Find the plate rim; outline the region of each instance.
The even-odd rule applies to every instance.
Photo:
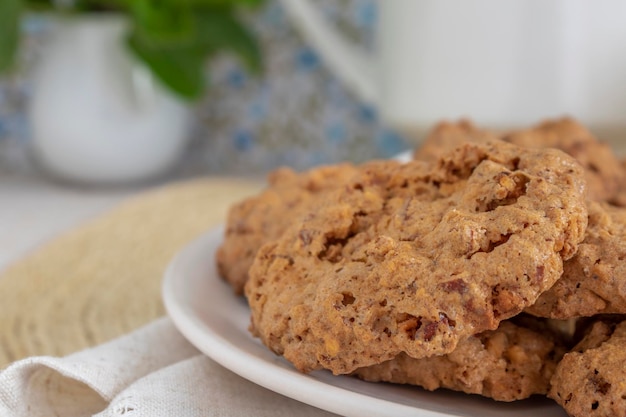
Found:
[[[389,415],[376,413],[369,407],[358,410],[341,404],[361,401],[371,404],[375,403],[379,407],[393,407],[394,416],[411,415],[420,412],[422,417],[452,417],[454,414],[445,414],[363,394],[340,387],[309,377],[305,374],[298,374],[269,362],[258,360],[240,349],[217,332],[209,327],[198,317],[194,314],[190,306],[177,302],[175,295],[177,292],[175,288],[179,267],[201,247],[206,247],[213,238],[223,236],[224,224],[211,229],[188,244],[174,256],[165,271],[162,283],[162,298],[168,315],[185,338],[200,351],[221,365],[245,379],[274,392],[323,410],[342,415],[361,415],[366,411],[370,416]],[[244,361],[233,360],[232,349],[245,353]],[[306,395],[305,391],[314,392],[316,388],[323,389],[325,393],[323,398],[312,395]],[[252,372],[246,366],[253,358],[257,372]],[[279,384],[284,379],[289,379],[289,384]],[[211,336],[210,343],[206,343],[208,334]],[[346,401],[346,397],[350,397],[351,401]],[[261,374],[265,376],[270,378],[261,378]],[[329,395],[333,398],[329,401]]]
[[[197,253],[201,253],[205,260],[209,258],[215,269],[214,258],[215,252],[223,239],[224,223],[210,229],[183,247],[171,260],[164,273],[161,288],[163,302],[167,313],[175,326],[189,342],[201,352],[239,376],[271,391],[320,409],[346,416],[387,416],[390,412],[395,416],[415,416],[417,412],[422,417],[457,417],[466,414],[458,414],[453,410],[439,411],[368,395],[326,382],[277,364],[280,358],[277,354],[276,361],[265,360],[239,347],[218,331],[212,328],[195,313],[191,304],[179,299],[181,289],[176,286],[180,278],[179,271],[189,259],[199,264]],[[309,395],[320,390],[325,391],[323,396]],[[224,281],[215,284],[228,285]],[[233,355],[233,351],[237,352],[240,356]],[[207,269],[206,275],[211,275]],[[545,411],[537,408],[538,412]],[[253,343],[252,336],[248,335]]]

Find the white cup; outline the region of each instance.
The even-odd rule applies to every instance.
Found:
[[[577,118],[605,139],[616,141],[623,137],[626,145],[626,0],[463,0],[383,0],[378,2],[379,15],[376,50],[372,56],[340,35],[321,15],[311,0],[284,0],[283,5],[301,30],[321,55],[331,70],[363,100],[376,106],[384,118],[396,127],[421,134],[439,120],[469,117],[480,125],[497,129],[517,128],[535,123],[542,119],[567,115]]]

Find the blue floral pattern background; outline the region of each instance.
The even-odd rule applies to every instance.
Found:
[[[266,172],[280,165],[288,165],[300,170],[317,165],[347,160],[357,162],[394,155],[410,147],[408,141],[381,123],[374,108],[361,103],[328,71],[319,55],[302,38],[293,27],[278,1],[269,1],[263,8],[249,18],[250,26],[259,35],[265,63],[265,72],[259,76],[249,76],[235,58],[223,56],[207,64],[207,75],[211,81],[211,88],[196,107],[197,121],[189,151],[179,169],[181,175],[209,174],[252,175]],[[0,171],[30,169],[27,152],[29,132],[26,110],[30,93],[29,72],[36,65],[38,48],[47,29],[46,19],[40,18],[27,18],[23,26],[25,42],[20,72],[0,81]],[[316,0],[326,15],[347,36],[371,48],[377,9],[373,0]]]

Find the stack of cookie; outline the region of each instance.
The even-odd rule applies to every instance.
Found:
[[[609,149],[572,119],[547,122],[527,130],[500,134],[479,129],[467,122],[438,125],[409,162],[374,161],[358,166],[347,164],[318,168],[299,174],[285,168],[273,173],[267,190],[234,206],[230,211],[224,241],[216,259],[221,274],[239,294],[245,292],[252,312],[251,330],[263,343],[303,372],[325,368],[336,374],[352,374],[366,380],[413,384],[432,390],[442,387],[510,402],[540,393],[555,399],[571,416],[626,414],[626,385],[622,370],[626,364],[626,322],[620,323],[620,314],[626,314],[626,240],[626,209],[622,209],[624,169]],[[568,330],[579,317],[577,332]]]

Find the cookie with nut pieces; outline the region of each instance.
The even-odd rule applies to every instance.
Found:
[[[465,142],[483,143],[497,139],[519,146],[534,148],[553,148],[561,150],[577,159],[584,168],[588,191],[588,199],[596,201],[626,202],[626,193],[623,185],[626,179],[626,171],[608,144],[598,139],[586,128],[572,118],[565,117],[559,119],[547,120],[527,129],[522,129],[506,132],[497,132],[484,129],[478,127],[468,120],[461,120],[457,122],[443,122],[438,124],[428,135],[423,142],[414,152],[414,158],[422,160],[430,160],[435,159],[451,149]]]
[[[565,262],[563,275],[551,289],[542,294],[534,305],[525,310],[536,316],[559,319],[594,316],[598,314],[617,313],[626,314],[626,208],[617,207],[604,203],[588,202],[589,219],[584,239],[578,247],[578,251],[573,258]]]
[[[241,294],[248,277],[248,270],[259,248],[266,242],[278,237],[299,216],[324,199],[327,193],[339,187],[359,170],[357,166],[346,164],[320,167],[300,173],[287,168],[278,169],[269,175],[267,188],[257,195],[248,198],[232,206],[229,211],[225,229],[224,239],[216,255],[216,263],[221,276],[231,285],[236,293]]]
[[[351,177],[347,183],[327,196],[276,239],[262,246],[253,263],[245,290],[252,313],[251,329],[273,351],[284,356],[303,372],[324,368],[336,374],[344,374],[392,359],[401,354],[417,359],[452,352],[460,342],[477,333],[496,329],[501,321],[517,314],[530,305],[561,276],[563,260],[573,256],[584,233],[587,221],[584,172],[573,158],[558,150],[523,148],[501,142],[489,142],[485,144],[465,144],[431,163],[415,161],[404,164],[393,162],[375,164]]]
[[[535,394],[546,394],[550,387],[550,381],[558,362],[566,351],[565,344],[556,333],[526,327],[510,321],[503,321],[496,330],[486,331],[470,337],[460,342],[455,350],[449,354],[419,359],[414,359],[402,353],[395,358],[377,365],[358,369],[352,374],[367,381],[396,383],[417,385],[429,390],[444,388],[487,397],[500,401],[511,401],[523,399]]]
[[[568,414],[573,417],[613,417],[626,415],[626,384],[624,378],[624,370],[626,366],[626,320],[618,324],[598,320],[592,325],[588,334],[571,352],[567,353],[559,363],[551,380],[551,387],[549,396],[565,409]]]

